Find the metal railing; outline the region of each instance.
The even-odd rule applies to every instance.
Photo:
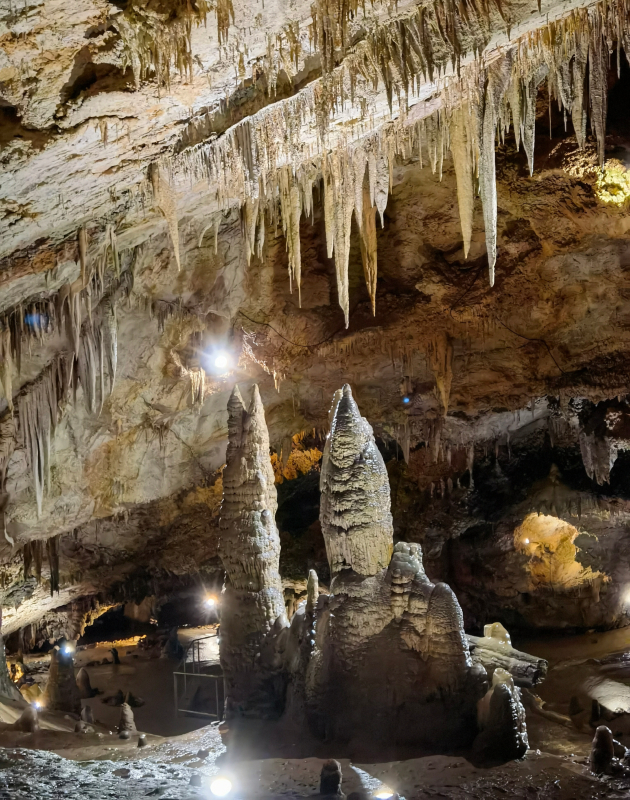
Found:
[[[209,674],[202,671],[209,662],[201,658],[202,648],[202,643],[208,639],[217,638],[217,634],[215,633],[193,639],[188,645],[178,668],[173,674],[174,684],[174,699],[175,717],[181,713],[207,717],[213,719],[223,720],[223,674]],[[183,698],[187,696],[189,685],[196,686],[195,696],[191,697],[191,703],[202,686],[208,686],[214,697],[214,711],[202,711],[187,707],[181,707]],[[208,695],[204,695],[203,700],[208,701]],[[179,693],[183,682],[183,693]],[[212,692],[212,683],[214,683],[214,692]]]

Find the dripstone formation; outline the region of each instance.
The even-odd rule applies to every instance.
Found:
[[[227,717],[252,716],[275,717],[280,713],[282,702],[274,667],[266,670],[260,662],[261,652],[266,638],[275,624],[283,628],[287,625],[281,582],[279,572],[280,540],[275,521],[277,499],[273,473],[269,456],[269,439],[258,387],[253,386],[251,401],[247,409],[237,386],[233,391],[228,404],[228,443],[223,480],[223,500],[221,509],[219,553],[227,576],[222,601],[221,638],[221,662],[225,677],[225,712]]]
[[[224,479],[222,556],[227,575],[220,655],[226,672],[227,716],[269,717],[270,708],[295,730],[297,724],[328,743],[378,742],[390,745],[411,745],[442,752],[471,745],[484,759],[498,761],[519,757],[527,746],[524,712],[510,669],[528,686],[543,678],[546,665],[512,649],[506,630],[500,659],[471,657],[471,645],[464,632],[461,609],[451,589],[444,583],[433,584],[425,575],[420,545],[398,542],[394,548],[388,476],[368,422],[361,415],[348,384],[336,393],[330,415],[330,431],[322,461],[320,518],[332,577],[329,594],[320,594],[316,572],[309,572],[306,600],[298,608],[289,626],[283,611],[278,574],[279,539],[273,519],[275,496],[263,409],[256,386],[248,412],[236,389],[228,407],[230,440]],[[493,685],[489,691],[485,662],[493,671]]]

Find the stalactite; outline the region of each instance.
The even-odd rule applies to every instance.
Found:
[[[150,167],[150,178],[154,197],[154,201],[166,220],[174,250],[178,273],[181,269],[177,210],[174,193],[165,177],[157,164],[153,163]]]
[[[204,24],[211,5],[207,0],[173,0],[148,4],[143,0],[130,0],[123,12],[112,17],[111,23],[119,32],[124,43],[126,64],[132,67],[137,87],[154,73],[159,85],[170,86],[170,69],[173,65],[184,77],[192,79],[192,69],[193,57],[191,43],[192,25]],[[230,21],[234,14],[231,0],[216,0],[215,8],[217,16],[218,35],[220,44],[226,40]]]
[[[448,408],[453,374],[452,370],[453,352],[453,347],[450,338],[445,332],[435,337],[429,346],[428,354],[430,366],[435,378],[438,391],[442,404],[444,416],[448,413]]]
[[[468,105],[462,105],[455,109],[451,117],[450,130],[451,149],[456,177],[458,206],[463,239],[464,257],[467,258],[471,243],[474,206],[474,142],[471,135],[470,126],[477,117],[472,115]]]
[[[85,226],[82,226],[78,232],[78,244],[81,273],[81,280],[84,286],[87,282],[87,251],[88,247],[87,242],[87,234]]]
[[[9,327],[0,330],[0,385],[2,389],[10,410],[13,411],[13,384],[12,379],[13,367],[13,363],[11,341],[11,332]]]
[[[283,229],[287,244],[289,268],[290,284],[294,281],[298,291],[298,304],[301,308],[301,258],[300,235],[300,222],[302,207],[300,188],[295,180],[290,167],[286,167],[280,172],[279,181],[279,190]]]
[[[352,215],[354,210],[354,173],[348,162],[348,154],[343,151],[334,151],[328,158],[324,158],[322,166],[324,178],[326,235],[329,257],[334,253],[339,304],[343,311],[346,328],[349,324],[349,298],[348,269]]]
[[[360,229],[360,244],[362,261],[365,279],[371,301],[373,315],[375,316],[376,293],[377,283],[377,248],[376,225],[376,208],[372,206],[368,188],[364,185],[361,214],[362,222]]]
[[[55,592],[59,593],[60,588],[59,569],[59,536],[50,537],[46,542],[46,548],[50,573],[50,591],[52,597]]]
[[[607,111],[607,98],[608,48],[605,41],[601,15],[595,10],[589,10],[589,17],[591,37],[589,51],[589,87],[592,125],[597,141],[599,165],[603,169],[605,154],[606,121]]]

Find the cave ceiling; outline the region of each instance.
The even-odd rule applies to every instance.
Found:
[[[613,480],[615,463],[630,437],[627,407],[630,275],[629,199],[630,85],[628,13],[624,2],[387,3],[178,1],[0,0],[0,296],[2,512],[7,530],[0,544],[5,632],[36,622],[47,612],[135,580],[137,594],[159,592],[159,577],[203,575],[217,569],[217,525],[227,433],[227,400],[234,384],[260,384],[272,447],[279,464],[300,440],[322,449],[333,392],[347,382],[382,446],[404,469],[423,502],[393,502],[396,533],[417,533],[402,512],[420,508],[430,535],[457,536],[492,519],[506,541],[523,518],[534,480],[543,480],[557,460],[572,487],[543,497],[557,515],[572,509],[566,497],[581,494],[593,528],[603,534],[612,507],[619,526],[629,513],[623,479]],[[37,562],[50,547],[62,561],[59,593],[24,572],[24,546]],[[472,501],[474,464],[490,497]],[[465,539],[454,561],[459,568],[467,559]],[[492,458],[504,472],[489,475]]]

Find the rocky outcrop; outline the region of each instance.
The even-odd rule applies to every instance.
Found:
[[[269,440],[265,417],[258,387],[253,386],[251,401],[247,409],[237,386],[233,391],[228,404],[228,445],[223,480],[223,501],[221,506],[219,551],[226,574],[222,603],[220,656],[225,678],[226,699],[225,708],[226,717],[253,716],[278,716],[283,710],[283,692],[275,677],[276,669],[260,662],[266,638],[275,627],[288,627],[279,572],[280,540],[275,521],[277,502],[274,476],[269,453]]]

